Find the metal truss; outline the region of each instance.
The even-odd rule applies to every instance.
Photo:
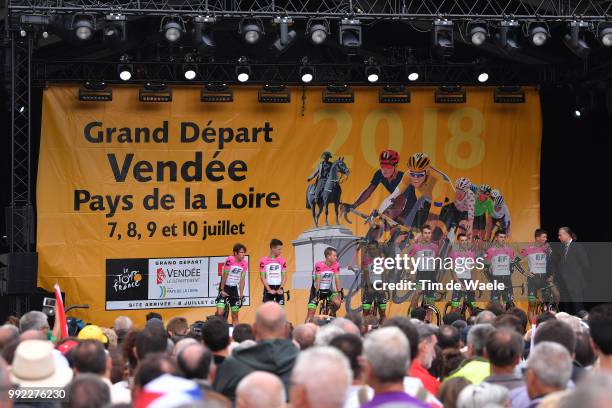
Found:
[[[8,0],[9,16],[31,13],[59,15],[69,13],[100,13],[119,12],[130,15],[187,15],[210,14],[222,19],[259,18],[271,18],[279,16],[287,16],[296,19],[318,18],[339,19],[354,17],[364,21],[385,19],[411,21],[430,21],[442,18],[457,20],[472,20],[477,19],[497,21],[511,19],[521,21],[571,21],[575,20],[592,21],[602,21],[612,16],[612,0],[400,0],[243,0],[33,0]]]
[[[31,145],[31,107],[30,103],[31,91],[31,60],[33,45],[33,38],[22,39],[18,37],[16,33],[11,33],[10,41],[11,59],[11,157],[11,201],[9,222],[7,226],[10,252],[31,252],[33,247],[34,225],[32,203]]]
[[[484,69],[489,75],[488,85],[534,85],[555,81],[556,73],[550,65],[507,64],[482,66],[475,64],[453,64],[381,65],[381,78],[378,84],[440,85],[445,84],[474,85],[478,84],[476,79],[480,69]],[[197,63],[197,75],[194,81],[184,79],[183,64],[174,62],[131,62],[134,67],[134,75],[130,83],[162,82],[170,84],[219,83],[240,84],[237,80],[234,63]],[[33,78],[36,85],[48,82],[69,82],[102,81],[109,83],[121,83],[118,77],[116,62],[85,61],[46,61],[33,64]],[[314,68],[314,79],[309,85],[347,84],[352,85],[368,85],[364,72],[364,66],[357,64],[314,64],[308,66]],[[303,85],[299,73],[301,64],[268,64],[250,64],[251,74],[247,84],[268,84]],[[419,82],[409,83],[407,75],[411,72],[419,72]]]

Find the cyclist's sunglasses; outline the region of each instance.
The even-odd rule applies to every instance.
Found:
[[[410,172],[410,177],[417,178],[421,178],[425,177],[426,173],[424,172]]]

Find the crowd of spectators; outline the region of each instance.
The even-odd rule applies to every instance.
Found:
[[[141,323],[124,316],[117,317],[112,329],[87,324],[73,336],[57,340],[50,329],[47,314],[32,310],[18,319],[12,318],[0,327],[0,408],[15,406],[94,408],[108,407],[309,408],[394,408],[407,407],[492,408],[499,407],[522,408],[604,408],[612,405],[612,304],[599,305],[578,317],[563,313],[547,313],[537,317],[536,325],[530,325],[521,309],[504,310],[493,306],[464,321],[459,315],[448,314],[442,326],[434,326],[423,321],[424,315],[417,310],[410,317],[391,317],[381,325],[356,315],[333,319],[323,318],[292,328],[281,305],[269,302],[258,307],[254,323],[232,327],[216,316],[192,324],[182,317],[175,317],[164,323],[159,315],[151,313]],[[63,390],[62,399],[48,399],[38,403],[15,397],[16,390],[43,389]]]

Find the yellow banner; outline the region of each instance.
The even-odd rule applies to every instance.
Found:
[[[305,319],[310,269],[320,258],[321,246],[334,245],[340,247],[367,233],[368,227],[356,214],[349,214],[350,225],[341,217],[342,226],[325,228],[325,212],[319,218],[320,229],[315,227],[311,211],[306,208],[308,177],[316,174],[323,151],[331,153],[329,169],[336,162],[332,187],[341,186],[340,202],[353,203],[379,170],[379,153],[390,148],[401,155],[396,170],[407,173],[407,159],[416,152],[426,153],[441,182],[448,176],[447,202],[430,201],[430,216],[456,199],[451,185],[460,177],[466,177],[476,186],[485,183],[501,192],[511,216],[511,240],[528,241],[539,224],[539,182],[541,127],[540,103],[537,89],[526,89],[526,104],[494,104],[492,88],[476,88],[467,90],[467,103],[456,105],[434,104],[433,88],[412,89],[411,104],[379,104],[377,88],[355,89],[355,104],[323,104],[319,88],[293,89],[289,104],[258,104],[256,88],[235,89],[234,103],[201,103],[199,88],[175,87],[171,103],[139,103],[137,87],[114,87],[112,102],[79,102],[76,88],[55,86],[45,89],[37,189],[39,285],[49,290],[56,281],[67,294],[66,304],[87,303],[90,309],[74,315],[109,326],[117,315],[126,314],[142,325],[149,309],[160,312],[166,318],[180,314],[193,321],[214,313],[221,265],[237,241],[247,246],[248,264],[247,305],[241,311],[244,321],[253,321],[255,306],[261,303],[263,286],[259,274],[259,259],[269,254],[269,241],[276,237],[284,242],[282,255],[287,261],[291,299],[285,306],[293,323]],[[357,210],[368,215],[391,194],[382,182]],[[343,282],[351,282],[347,266],[356,261],[351,250],[341,260]],[[391,314],[405,313],[405,304],[390,306]],[[329,204],[329,224],[337,224],[333,204]],[[360,304],[355,296],[350,304]],[[430,166],[427,177],[434,177]]]

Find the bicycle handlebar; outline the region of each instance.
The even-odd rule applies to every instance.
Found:
[[[89,309],[89,305],[87,304],[78,304],[76,305],[72,305],[68,307],[65,308],[65,313],[67,313],[72,310],[75,309]]]

